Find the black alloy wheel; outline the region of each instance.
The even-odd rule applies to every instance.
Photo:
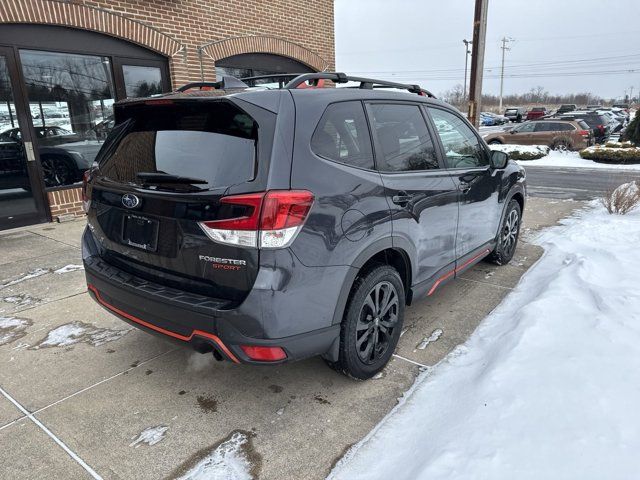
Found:
[[[516,249],[519,236],[521,221],[521,209],[519,203],[515,200],[511,200],[507,208],[500,230],[498,234],[497,245],[493,252],[488,257],[492,262],[498,265],[505,265],[512,259]]]
[[[72,170],[64,158],[55,156],[44,156],[41,161],[45,185],[48,187],[53,187],[73,184],[74,179],[74,175]]]
[[[348,376],[361,380],[368,379],[383,370],[393,354],[399,340],[403,322],[406,297],[403,283],[398,272],[394,267],[384,264],[376,264],[356,279],[353,284],[341,326],[338,362],[328,362],[331,367]]]

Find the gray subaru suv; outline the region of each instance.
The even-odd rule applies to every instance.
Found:
[[[221,82],[189,84],[175,92],[157,97],[120,102],[115,107],[115,126],[98,155],[96,167],[86,173],[83,192],[88,221],[82,243],[88,289],[95,300],[113,314],[139,328],[236,363],[275,364],[319,355],[334,369],[358,379],[368,379],[383,369],[398,344],[406,307],[415,299],[434,294],[442,286],[485,257],[500,265],[509,262],[516,247],[525,199],[525,171],[501,152],[491,151],[461,113],[419,87],[330,72],[258,79],[267,85],[252,87],[259,80],[225,77]],[[330,81],[337,88],[319,88]]]

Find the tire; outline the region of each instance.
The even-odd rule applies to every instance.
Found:
[[[341,325],[340,337],[339,358],[337,362],[328,362],[330,366],[339,372],[355,379],[364,380],[371,378],[385,367],[394,352],[400,337],[404,317],[405,301],[405,293],[403,284],[397,270],[386,264],[378,264],[354,281]],[[381,318],[379,311],[386,309]]]
[[[57,155],[43,155],[41,158],[41,162],[44,180],[46,187],[53,187],[73,184],[76,176],[74,171],[64,157]]]
[[[558,140],[552,145],[552,149],[554,150],[561,151],[567,151],[572,149],[572,147],[571,143],[565,140]]]
[[[502,144],[502,142],[498,140],[492,140],[487,143],[490,145]]]
[[[505,265],[512,259],[516,249],[519,236],[522,214],[520,206],[518,202],[512,199],[508,205],[498,233],[498,242],[495,249],[488,257],[488,260],[498,265]]]

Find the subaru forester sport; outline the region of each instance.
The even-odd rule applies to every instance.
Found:
[[[416,86],[352,77],[339,73],[301,74],[275,89],[251,87],[230,76],[215,84],[198,83],[164,96],[122,102],[115,105],[115,126],[97,157],[98,165],[86,175],[83,193],[88,220],[82,243],[88,289],[95,300],[107,310],[140,329],[167,337],[235,363],[274,364],[320,355],[335,369],[357,379],[368,379],[385,368],[400,338],[405,309],[412,301],[435,293],[442,285],[486,257],[499,265],[509,262],[516,247],[526,194],[524,170],[501,152],[491,151],[468,121],[458,111]],[[305,88],[327,80],[333,81],[337,88]]]

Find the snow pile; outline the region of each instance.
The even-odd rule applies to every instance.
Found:
[[[83,265],[77,265],[71,264],[63,267],[54,271],[55,274],[63,274],[72,272],[80,270],[84,270],[84,269]]]
[[[533,158],[538,158],[547,155],[550,151],[550,147],[545,145],[527,145],[505,144],[490,144],[490,149],[501,151],[513,155],[527,155]],[[519,158],[511,157],[517,159]]]
[[[546,249],[545,255],[524,277],[516,289],[481,324],[471,338],[431,370],[422,375],[401,403],[359,444],[351,450],[328,477],[334,479],[388,479],[625,479],[638,477],[640,442],[640,290],[638,281],[640,269],[640,210],[622,216],[610,215],[594,201],[592,208],[543,233],[537,241]]]
[[[10,343],[26,335],[26,328],[31,324],[28,320],[19,318],[9,317],[0,317],[0,346]]]
[[[236,432],[231,435],[230,439],[222,443],[209,455],[202,460],[178,480],[251,480],[252,477],[250,473],[251,465],[244,452],[243,447],[248,441],[248,436],[240,432]]]
[[[640,164],[627,164],[601,163],[586,159],[581,158],[578,152],[563,152],[551,150],[548,155],[538,159],[523,161],[517,161],[520,165],[527,166],[546,166],[576,168],[605,169],[636,170],[640,170]],[[495,146],[491,145],[492,149]]]
[[[155,445],[164,439],[165,434],[169,427],[167,426],[162,425],[154,427],[150,427],[141,432],[137,437],[132,437],[133,442],[128,446],[137,448],[144,444],[151,446]]]
[[[69,346],[81,342],[85,342],[95,346],[99,346],[109,342],[117,340],[128,333],[131,329],[114,330],[96,327],[77,321],[62,325],[50,331],[47,335],[48,336],[36,345],[34,349],[42,347],[60,347]]]
[[[6,287],[12,286],[37,277],[50,273],[49,269],[38,268],[20,277],[2,284],[0,287],[0,289]]]

